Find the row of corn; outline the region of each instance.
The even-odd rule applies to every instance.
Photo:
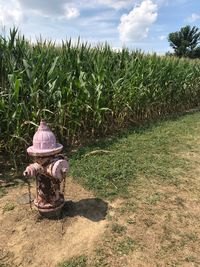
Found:
[[[116,131],[125,126],[159,118],[200,105],[200,61],[145,54],[139,51],[130,51],[124,48],[121,52],[113,51],[108,44],[100,45],[93,47],[78,40],[75,45],[71,40],[65,41],[59,46],[50,41],[39,40],[34,44],[27,41],[24,37],[19,35],[17,29],[13,28],[8,36],[0,35],[0,149],[15,155],[24,149],[30,142],[36,126],[41,118],[45,118],[55,132],[61,142],[70,144],[79,141],[83,138],[95,137]]]

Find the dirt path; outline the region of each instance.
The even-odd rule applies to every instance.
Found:
[[[31,210],[28,204],[21,204],[21,196],[27,193],[26,185],[10,189],[6,195],[0,199],[0,264],[12,264],[12,266],[33,267],[43,266],[48,267],[54,267],[63,260],[68,259],[74,256],[85,254],[89,255],[94,250],[95,244],[104,233],[107,223],[105,218],[107,213],[108,204],[102,200],[94,198],[92,194],[85,190],[79,185],[71,181],[68,181],[66,192],[66,199],[70,200],[65,207],[62,220],[54,220],[42,219],[38,214],[36,209]],[[34,184],[32,190],[34,194]]]

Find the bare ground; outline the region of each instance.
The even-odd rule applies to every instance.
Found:
[[[36,267],[40,266],[51,267],[55,267],[61,261],[79,255],[85,254],[90,255],[94,249],[94,245],[105,230],[107,223],[105,217],[107,212],[108,204],[102,200],[94,198],[93,195],[74,182],[68,181],[66,192],[66,199],[70,199],[66,204],[62,218],[59,220],[50,220],[41,218],[35,208],[31,210],[29,204],[21,204],[23,200],[22,196],[26,196],[27,192],[27,187],[23,185],[19,187],[10,189],[6,195],[0,199],[0,264],[9,264],[13,266]],[[34,184],[32,190],[34,194]]]

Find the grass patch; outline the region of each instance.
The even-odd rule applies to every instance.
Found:
[[[184,175],[187,171],[191,169],[191,161],[179,154],[191,151],[199,151],[200,147],[199,137],[200,117],[200,112],[183,116],[177,119],[161,122],[135,130],[131,130],[121,134],[113,138],[108,138],[102,141],[99,141],[85,148],[81,148],[70,157],[71,170],[71,174],[84,185],[89,189],[94,190],[98,196],[113,198],[117,196],[128,197],[129,195],[128,184],[141,183],[137,178],[142,176],[153,181],[155,179],[161,183],[173,184],[179,187],[180,181],[180,177]],[[156,202],[159,201],[160,195],[156,195],[150,201]],[[96,153],[99,150],[107,153]]]
[[[125,214],[126,213],[133,212],[133,213],[137,211],[138,209],[138,205],[135,200],[129,200],[125,202],[125,204],[121,207],[120,207],[119,211],[121,215]]]
[[[199,240],[197,239],[199,239],[197,234],[195,233],[185,233],[181,235],[182,239],[181,238],[181,243],[184,247],[184,245],[188,244],[188,242],[195,242]]]
[[[115,266],[115,263],[111,261],[114,260],[122,256],[131,254],[134,250],[138,249],[139,247],[138,243],[131,237],[126,235],[122,236],[118,235],[118,236],[109,235],[104,241],[102,245],[95,250],[95,256],[92,261],[91,266],[91,267],[95,266],[96,267],[111,266]]]
[[[118,234],[122,234],[126,232],[126,227],[117,223],[113,223],[111,229],[113,233]]]
[[[156,192],[154,193],[148,198],[147,203],[151,205],[156,205],[157,203],[158,202],[162,200],[165,196],[161,193],[160,192]]]
[[[6,193],[6,192],[5,188],[0,188],[0,198],[4,196]]]
[[[110,254],[105,248],[97,248],[95,252],[96,255],[95,256],[93,260],[93,266],[97,267],[110,266],[109,260]]]
[[[67,261],[65,261],[59,264],[58,267],[86,267],[87,265],[86,266],[87,262],[87,258],[84,256],[78,256],[80,257],[76,257],[71,259]]]
[[[113,247],[114,252],[118,255],[127,255],[136,248],[136,244],[134,240],[131,237],[127,236],[125,237],[121,240],[116,242]]]
[[[195,262],[196,260],[197,259],[193,256],[191,255],[185,258],[186,263],[187,262]]]
[[[3,208],[3,213],[13,210],[14,210],[15,206],[13,203],[6,203],[6,204]]]

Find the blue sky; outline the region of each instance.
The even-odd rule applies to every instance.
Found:
[[[71,38],[76,42],[78,35],[83,40],[93,44],[102,43],[106,41],[114,48],[120,49],[123,45],[132,49],[141,49],[147,52],[155,52],[162,54],[170,50],[167,38],[168,34],[177,30],[186,25],[196,26],[200,28],[200,0],[81,0],[0,0],[0,19],[1,31],[5,31],[3,26],[8,29],[14,25],[19,27],[20,30],[25,36],[33,41],[41,35],[42,37],[55,40],[59,43],[62,39]]]

